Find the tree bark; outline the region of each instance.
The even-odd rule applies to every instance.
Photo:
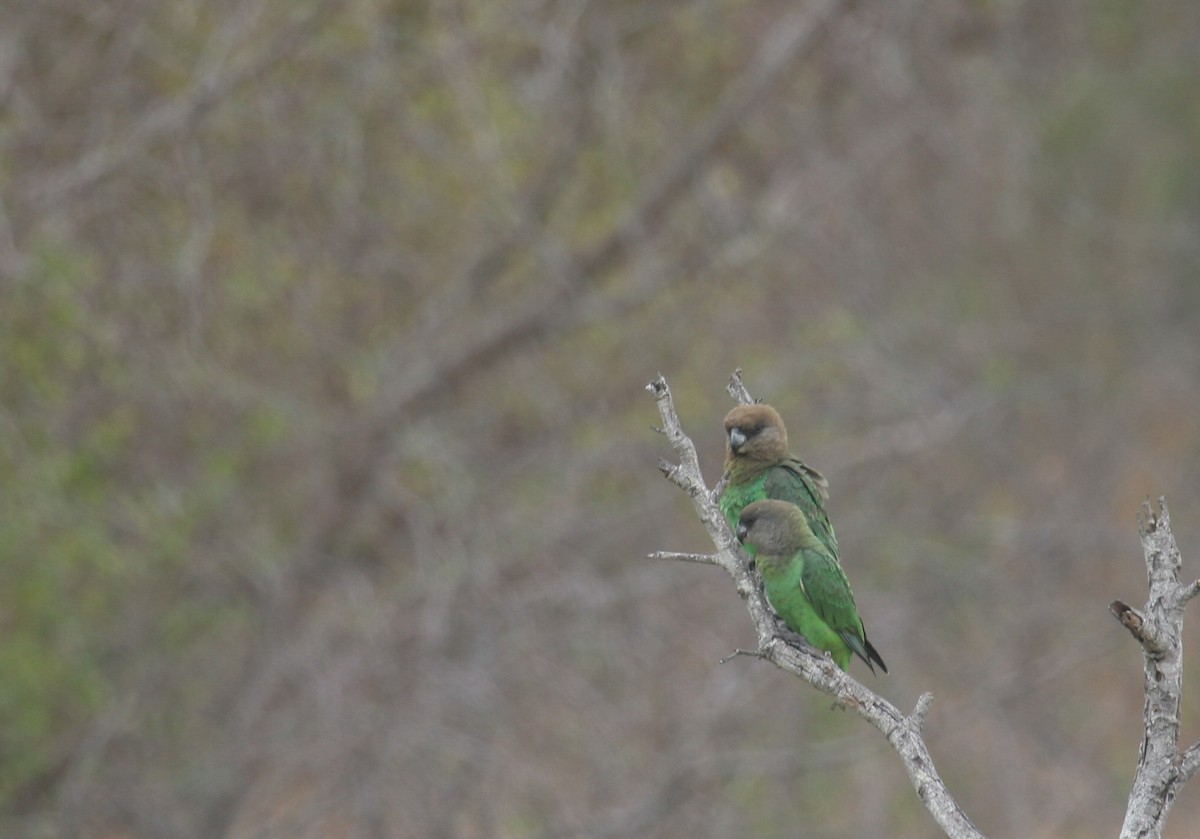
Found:
[[[702,477],[694,444],[681,428],[666,380],[660,375],[646,387],[655,397],[664,424],[662,430],[680,459],[676,465],[662,459],[660,468],[668,479],[688,493],[718,552],[712,555],[659,551],[650,557],[720,565],[733,578],[737,592],[745,600],[758,636],[758,650],[735,652],[764,658],[835,698],[837,704],[855,711],[882,732],[899,755],[921,801],[944,832],[953,839],[983,836],[950,794],[938,774],[920,732],[933,697],[924,692],[909,716],[838,668],[830,658],[776,624],[776,619],[717,503],[726,481],[724,476],[710,492]],[[1125,839],[1159,839],[1179,788],[1200,769],[1200,740],[1181,753],[1178,747],[1183,666],[1182,629],[1185,605],[1200,592],[1200,580],[1180,583],[1181,556],[1173,536],[1165,500],[1160,498],[1157,514],[1147,502],[1138,518],[1148,577],[1149,597],[1142,611],[1116,599],[1109,610],[1143,647],[1145,687],[1144,736],[1120,838]],[[729,393],[739,404],[754,402],[737,369],[730,380]]]
[[[1144,734],[1121,835],[1122,839],[1160,838],[1168,814],[1180,786],[1192,776],[1200,765],[1200,741],[1181,754],[1178,750],[1183,663],[1182,652],[1182,626],[1185,605],[1200,591],[1200,581],[1180,584],[1181,557],[1172,533],[1165,499],[1160,498],[1158,514],[1146,502],[1138,520],[1148,576],[1149,596],[1144,610],[1139,611],[1119,600],[1110,603],[1110,611],[1139,642],[1143,650],[1145,695],[1144,714]]]
[[[721,483],[711,492],[704,482],[694,444],[681,428],[666,379],[660,376],[646,387],[655,397],[663,424],[662,430],[679,458],[678,464],[660,460],[660,468],[668,479],[690,495],[697,513],[717,548],[717,554],[707,555],[658,552],[650,557],[700,562],[721,566],[733,578],[737,592],[745,600],[758,636],[758,650],[750,652],[799,677],[834,698],[838,705],[851,709],[882,732],[900,757],[921,801],[945,833],[953,839],[982,839],[983,835],[954,800],[938,774],[920,731],[933,699],[928,692],[919,698],[912,713],[907,715],[836,666],[828,656],[810,647],[793,645],[788,638],[798,638],[778,625],[740,547],[717,505]],[[741,403],[752,401],[737,371],[730,381],[730,394]]]

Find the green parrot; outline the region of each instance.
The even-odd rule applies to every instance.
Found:
[[[789,628],[803,636],[810,644],[829,653],[840,668],[846,671],[853,651],[875,672],[875,663],[887,674],[887,666],[868,639],[846,576],[839,564],[812,531],[804,511],[790,503],[778,500],[764,500],[749,504],[741,513],[736,530],[737,536],[759,568],[768,600]]]
[[[767,404],[752,404],[735,407],[725,417],[726,447],[725,467],[729,482],[720,499],[720,507],[731,527],[735,529],[742,510],[753,501],[777,499],[797,505],[805,514],[809,527],[835,561],[841,561],[835,533],[824,508],[824,502],[828,497],[828,483],[822,475],[789,453],[786,429],[778,412]]]

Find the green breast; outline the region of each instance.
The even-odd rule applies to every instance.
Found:
[[[781,500],[794,504],[803,511],[813,533],[835,559],[839,558],[838,544],[832,525],[824,508],[821,490],[801,471],[784,465],[776,465],[750,480],[740,483],[731,482],[721,498],[720,507],[731,527],[735,529],[742,510],[748,505],[756,501],[771,499]]]
[[[755,479],[741,484],[731,483],[726,489],[720,500],[720,507],[732,529],[736,529],[742,510],[751,503],[768,498],[765,487],[768,474],[764,473]]]
[[[789,629],[801,635],[812,645],[831,654],[834,660],[842,669],[846,669],[851,655],[850,649],[840,635],[821,618],[806,594],[801,583],[804,567],[802,559],[798,556],[789,561],[760,556],[759,561],[766,595],[772,606]]]

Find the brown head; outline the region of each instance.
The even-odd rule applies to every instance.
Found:
[[[738,541],[752,547],[761,555],[790,557],[803,548],[821,547],[808,524],[803,512],[793,504],[778,500],[763,500],[747,505],[742,512],[736,530]]]
[[[726,415],[724,425],[726,436],[726,453],[725,466],[726,470],[766,468],[783,460],[788,456],[788,443],[786,429],[780,416],[774,408],[765,404],[739,405]]]

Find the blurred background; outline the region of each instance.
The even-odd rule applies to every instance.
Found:
[[[0,834],[14,839],[207,837],[933,837],[939,834],[882,736],[799,681],[756,659],[718,660],[755,639],[745,608],[718,568],[648,561],[648,551],[710,549],[687,497],[662,479],[656,461],[669,453],[646,382],[665,373],[711,484],[719,478],[730,372],[783,413],[794,451],[828,476],[843,561],[890,676],[851,672],[905,710],[932,691],[926,737],[950,791],[989,836],[1092,837],[1118,832],[1141,739],[1142,671],[1138,647],[1106,611],[1113,597],[1143,604],[1146,578],[1134,516],[1145,497],[1167,496],[1189,577],[1200,572],[1200,6],[1193,2],[926,2],[347,0],[51,0],[7,4],[0,39]],[[1190,610],[1183,739],[1200,737],[1200,637]],[[1200,815],[1200,781],[1176,802],[1167,835],[1190,836]]]

